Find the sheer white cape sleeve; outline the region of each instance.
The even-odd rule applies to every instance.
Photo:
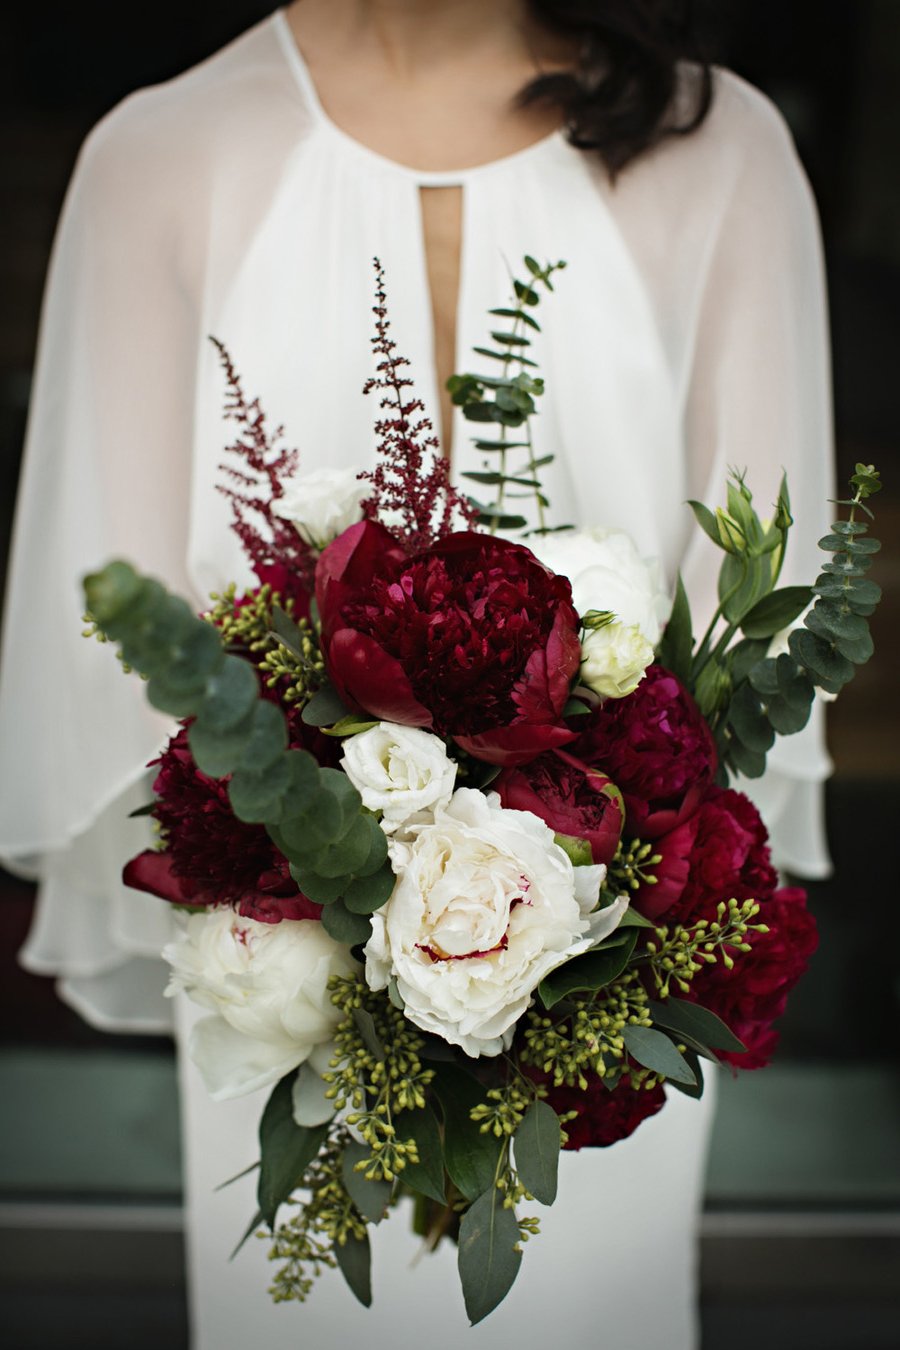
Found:
[[[93,1021],[116,1029],[165,1030],[171,1021],[162,999],[158,952],[169,928],[166,908],[148,896],[125,891],[119,879],[123,859],[145,844],[146,822],[126,820],[128,810],[150,798],[144,767],[165,739],[169,722],[148,708],[139,680],[124,677],[110,651],[82,638],[80,578],[114,556],[126,556],[186,595],[193,592],[186,571],[186,523],[190,492],[192,405],[197,333],[173,263],[174,241],[160,225],[160,203],[141,166],[129,160],[102,124],[85,145],[62,213],[47,288],[6,602],[0,730],[0,849],[9,866],[43,879],[38,916],[22,958],[32,971],[61,974],[63,995]]]
[[[816,545],[831,520],[828,499],[834,497],[829,334],[822,247],[814,201],[783,118],[762,94],[729,72],[718,72],[713,112],[697,133],[648,157],[611,193],[611,207],[647,281],[682,397],[688,494],[712,507],[724,504],[728,470],[745,470],[761,517],[771,515],[782,473],[786,471],[796,520],[780,585],[808,583],[818,574],[823,557]],[[824,831],[822,783],[832,770],[824,742],[824,708],[817,698],[809,726],[802,733],[775,741],[764,780],[740,780],[734,785],[752,797],[765,817],[777,865],[809,879],[829,874],[830,866]],[[715,583],[722,554],[695,528],[679,563],[694,612],[696,632],[702,632],[716,605]]]

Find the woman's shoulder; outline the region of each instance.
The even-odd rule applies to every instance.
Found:
[[[152,184],[200,172],[211,163],[231,157],[237,169],[242,150],[268,131],[274,140],[280,123],[302,121],[303,111],[295,79],[284,54],[275,19],[270,16],[202,62],[170,80],[138,90],[126,97],[96,124],[82,146],[78,166],[82,177],[119,182],[141,179]]]
[[[708,113],[697,129],[685,135],[668,138],[660,145],[656,167],[661,173],[676,176],[689,173],[709,191],[723,193],[748,180],[761,191],[777,191],[790,184],[805,181],[791,131],[781,111],[766,94],[732,71],[718,67],[712,72],[712,99]],[[683,74],[679,100],[682,108],[689,105],[696,92],[696,74],[688,69]]]

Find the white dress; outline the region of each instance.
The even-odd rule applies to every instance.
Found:
[[[7,602],[0,728],[0,852],[13,868],[43,878],[38,913],[22,958],[30,970],[59,976],[61,995],[101,1028],[154,1031],[172,1026],[158,954],[171,919],[164,903],[121,887],[120,864],[143,846],[147,822],[124,817],[148,795],[143,767],[167,735],[167,722],[147,708],[139,680],[123,678],[110,652],[80,637],[80,576],[112,556],[125,556],[201,604],[210,590],[250,577],[215,484],[228,429],[221,419],[223,381],[208,334],[226,342],[249,390],[300,449],[302,467],[363,465],[373,457],[375,404],[360,392],[370,373],[374,255],[386,269],[392,332],[430,409],[438,408],[419,196],[421,186],[461,185],[463,217],[457,368],[465,368],[524,253],[569,263],[542,309],[539,360],[549,386],[537,423],[538,450],[558,456],[545,481],[557,521],[622,527],[673,576],[680,566],[699,615],[711,613],[718,556],[695,528],[685,498],[722,501],[728,466],[744,467],[761,508],[772,502],[785,467],[798,517],[784,580],[810,578],[832,495],[826,318],[816,214],[786,129],[770,103],[733,75],[719,74],[712,113],[700,130],[641,157],[612,187],[600,165],[554,134],[516,155],[466,171],[431,175],[400,166],[355,143],[324,114],[281,12],[184,77],[128,98],[87,139],[65,204],[48,286]],[[564,1314],[577,1342],[643,1350],[693,1344],[693,1234],[710,1106],[678,1098],[623,1145],[566,1158],[563,1190],[509,1300],[473,1337],[473,1344],[541,1345]],[[378,1233],[376,1295],[382,1311],[356,1323],[350,1299],[330,1281],[304,1309],[267,1307],[262,1243],[227,1268],[223,1258],[252,1209],[252,1183],[212,1196],[211,1187],[253,1160],[257,1099],[213,1107],[184,1063],[185,1138],[196,1350],[228,1350],[257,1337],[276,1349],[304,1335],[313,1347],[362,1330],[373,1343],[455,1345],[464,1321],[444,1256],[407,1274],[400,1218]],[[819,787],[829,768],[818,717],[808,731],[777,746],[764,787],[756,784],[780,863],[809,876],[827,871]],[[447,1310],[405,1342],[397,1307],[410,1299]],[[462,420],[454,428],[454,473],[482,467]],[[646,1270],[654,1270],[655,1297],[646,1297]]]

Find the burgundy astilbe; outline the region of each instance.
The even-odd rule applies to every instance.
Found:
[[[359,476],[372,484],[372,495],[362,504],[366,518],[387,521],[391,534],[412,553],[422,550],[460,528],[474,527],[478,515],[467,499],[450,484],[450,462],[441,452],[439,443],[421,400],[410,393],[414,382],[404,372],[410,361],[396,354],[396,345],[389,334],[383,269],[379,260],[375,258],[376,288],[376,333],[372,340],[373,351],[379,359],[376,375],[365,383],[364,393],[382,390],[382,416],[375,422],[380,460],[375,469]]]
[[[283,429],[280,425],[270,432],[258,399],[248,400],[228,350],[218,339],[210,338],[218,352],[227,383],[224,417],[238,425],[238,436],[225,452],[240,461],[240,468],[233,461],[219,465],[228,482],[217,488],[231,503],[232,525],[261,583],[267,582],[282,593],[294,594],[298,583],[307,590],[311,589],[315,560],[308,546],[291,523],[278,517],[271,507],[283,494],[283,483],[297,469],[298,451],[282,446]]]

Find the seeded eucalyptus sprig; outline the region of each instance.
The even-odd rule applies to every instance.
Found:
[[[524,256],[528,280],[514,278],[511,305],[490,309],[489,314],[505,322],[491,331],[492,347],[474,347],[475,353],[501,365],[500,375],[455,374],[446,382],[454,404],[460,407],[466,420],[499,428],[496,436],[481,435],[474,440],[475,447],[487,456],[496,456],[497,467],[465,473],[461,476],[484,487],[496,489],[494,500],[486,503],[470,498],[480,524],[488,526],[491,532],[523,530],[526,534],[546,534],[569,526],[548,527],[545,514],[549,504],[538,477],[539,470],[553,461],[553,454],[536,458],[529,419],[536,411],[536,401],[544,392],[544,380],[536,373],[538,364],[526,354],[533,343],[529,333],[540,333],[540,325],[532,312],[540,303],[540,287],[553,292],[552,275],[567,265],[562,261],[541,266],[533,257]],[[526,518],[509,505],[517,500],[533,495],[537,511],[538,527],[528,532]],[[510,472],[508,454],[515,450],[524,451],[522,464]],[[516,439],[510,439],[510,432],[518,433]]]
[[[120,646],[124,662],[148,678],[147,698],[155,708],[179,718],[192,718],[188,741],[197,768],[215,778],[227,777],[230,806],[240,821],[262,824],[290,864],[292,875],[305,896],[323,905],[322,923],[334,939],[352,944],[366,941],[371,927],[368,916],[387,901],[394,883],[383,832],[345,773],[320,766],[308,751],[288,748],[287,726],[281,709],[262,696],[256,672],[251,662],[223,650],[222,636],[213,625],[197,617],[186,602],[168,593],[158,581],[139,575],[128,563],[114,562],[84,581],[87,607],[95,627]]]
[[[881,489],[880,475],[873,466],[858,464],[849,482],[853,495],[834,504],[849,508],[849,519],[836,521],[818,546],[830,556],[813,586],[776,587],[792,518],[786,484],[782,484],[772,524],[764,527],[753,509],[751,495],[739,474],[728,488],[728,509],[711,512],[699,503],[691,503],[700,526],[726,555],[719,574],[719,606],[695,652],[688,602],[679,578],[673,612],[658,652],[658,659],[689,686],[715,735],[723,774],[739,772],[750,778],[762,775],[775,736],[797,733],[807,724],[816,687],[836,695],[874,652],[868,622],[881,596],[880,587],[865,576],[881,543],[867,536],[868,526],[858,513],[874,518],[865,501]],[[772,639],[792,624],[808,608],[801,625],[790,631],[786,651],[769,656]]]

